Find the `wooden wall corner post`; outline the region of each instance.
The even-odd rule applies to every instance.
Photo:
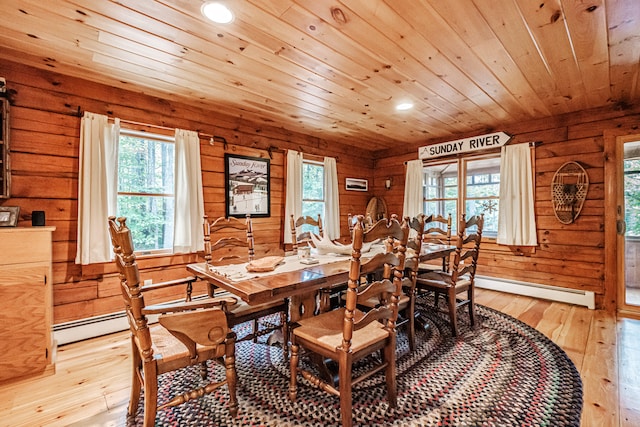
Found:
[[[616,212],[616,215],[604,215],[605,244],[604,275],[604,292],[602,304],[605,310],[613,312],[617,309],[618,304],[617,299],[618,287],[617,236],[616,232],[618,189],[621,179],[618,175],[618,162],[617,153],[618,137],[621,133],[617,130],[603,130],[604,144],[604,175],[605,177],[604,212]]]
[[[624,220],[619,209],[619,204],[623,197],[624,186],[623,179],[620,175],[620,166],[623,156],[623,143],[621,137],[631,132],[620,129],[605,129],[603,133],[604,145],[604,174],[605,178],[604,211],[616,214],[614,215],[604,215],[605,240],[605,255],[603,308],[614,313],[624,301],[618,301],[618,296],[622,282],[620,279],[624,277],[623,264],[618,262],[618,253],[622,249],[618,239],[616,223],[620,219]]]

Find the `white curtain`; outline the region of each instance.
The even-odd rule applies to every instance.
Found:
[[[414,217],[422,213],[424,209],[423,202],[423,177],[422,179],[423,169],[422,160],[418,159],[407,162],[405,183],[405,187],[403,209],[403,217],[407,216]]]
[[[200,141],[197,132],[179,129],[175,130],[175,205],[173,253],[189,253],[204,249],[204,237],[202,225],[204,212],[203,190],[201,170],[200,147]]]
[[[84,265],[111,261],[112,247],[107,225],[107,218],[111,215],[116,215],[117,195],[117,164],[120,123],[119,119],[115,119],[113,124],[109,124],[107,116],[86,112],[81,120],[79,159],[78,208],[78,226],[77,249],[75,263]]]
[[[303,160],[302,153],[292,150],[288,150],[287,155],[286,190],[285,212],[284,225],[284,243],[292,243],[291,235],[290,218],[293,213],[295,219],[300,216],[302,212],[302,168]]]
[[[532,171],[531,154],[529,144],[516,144],[502,147],[500,173],[500,193],[497,244],[520,246],[536,246],[537,242],[534,205],[534,192]]]
[[[323,231],[325,236],[332,240],[340,238],[340,217],[339,194],[336,160],[330,157],[324,157],[324,178],[325,200],[325,208],[323,216]]]

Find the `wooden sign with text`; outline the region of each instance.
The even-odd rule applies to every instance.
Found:
[[[495,133],[456,140],[422,147],[418,148],[418,155],[419,159],[428,159],[480,150],[484,149],[501,147],[511,139],[511,136],[503,132],[497,132]]]

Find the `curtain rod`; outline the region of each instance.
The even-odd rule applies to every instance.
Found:
[[[224,137],[197,131],[199,139],[209,139],[209,144],[212,145],[216,142],[221,142],[224,144],[224,148],[227,149],[228,147],[228,143]],[[164,126],[145,123],[133,121],[132,120],[120,119],[120,122],[129,124],[134,125],[147,127],[165,130],[170,131],[175,131],[175,128]],[[108,119],[112,121],[115,119],[110,116]]]
[[[200,139],[209,139],[209,144],[213,146],[215,142],[219,142],[223,143],[224,149],[227,150],[228,148],[228,143],[226,139],[222,136],[215,135],[206,133],[200,131],[196,131]],[[173,131],[176,129],[170,127],[138,122],[130,120],[123,119],[119,119],[122,123],[153,128],[160,129],[168,131]],[[269,146],[267,149],[269,157],[273,159],[273,151],[282,151],[278,147],[274,146]],[[77,116],[82,117],[84,113],[78,105]],[[112,121],[116,118],[107,116],[108,120]]]
[[[224,150],[228,150],[228,143],[225,137],[220,136],[197,131],[199,139],[208,139],[211,146],[213,146],[215,142],[219,142],[223,143]],[[173,130],[175,129],[164,126],[148,124],[127,120],[120,119],[120,121],[125,123],[155,128],[166,130]],[[274,146],[269,146],[267,149],[269,157],[272,159],[273,157],[272,152],[279,150],[279,148]]]

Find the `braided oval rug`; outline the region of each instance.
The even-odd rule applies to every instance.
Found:
[[[409,353],[407,338],[401,328],[398,334],[397,368],[398,406],[392,409],[387,405],[384,373],[377,375],[354,387],[353,412],[354,426],[579,426],[582,403],[582,383],[578,372],[563,350],[539,332],[518,320],[492,309],[478,305],[476,309],[477,323],[473,330],[468,327],[468,317],[460,311],[462,334],[457,338],[452,337],[446,317],[426,304],[420,308],[428,330],[419,332],[417,350]],[[240,342],[236,347],[238,382],[237,394],[240,412],[236,418],[231,418],[226,407],[227,391],[226,386],[213,393],[180,406],[159,411],[156,418],[156,426],[340,426],[339,399],[313,387],[300,377],[297,402],[288,400],[289,364],[284,362],[281,348],[264,343]],[[161,375],[159,388],[160,402],[172,392],[183,392],[189,390],[181,385],[201,381],[197,369],[185,369],[179,372]],[[224,374],[221,368],[212,368],[210,374],[222,378]],[[142,423],[142,401],[136,419],[138,426]]]

